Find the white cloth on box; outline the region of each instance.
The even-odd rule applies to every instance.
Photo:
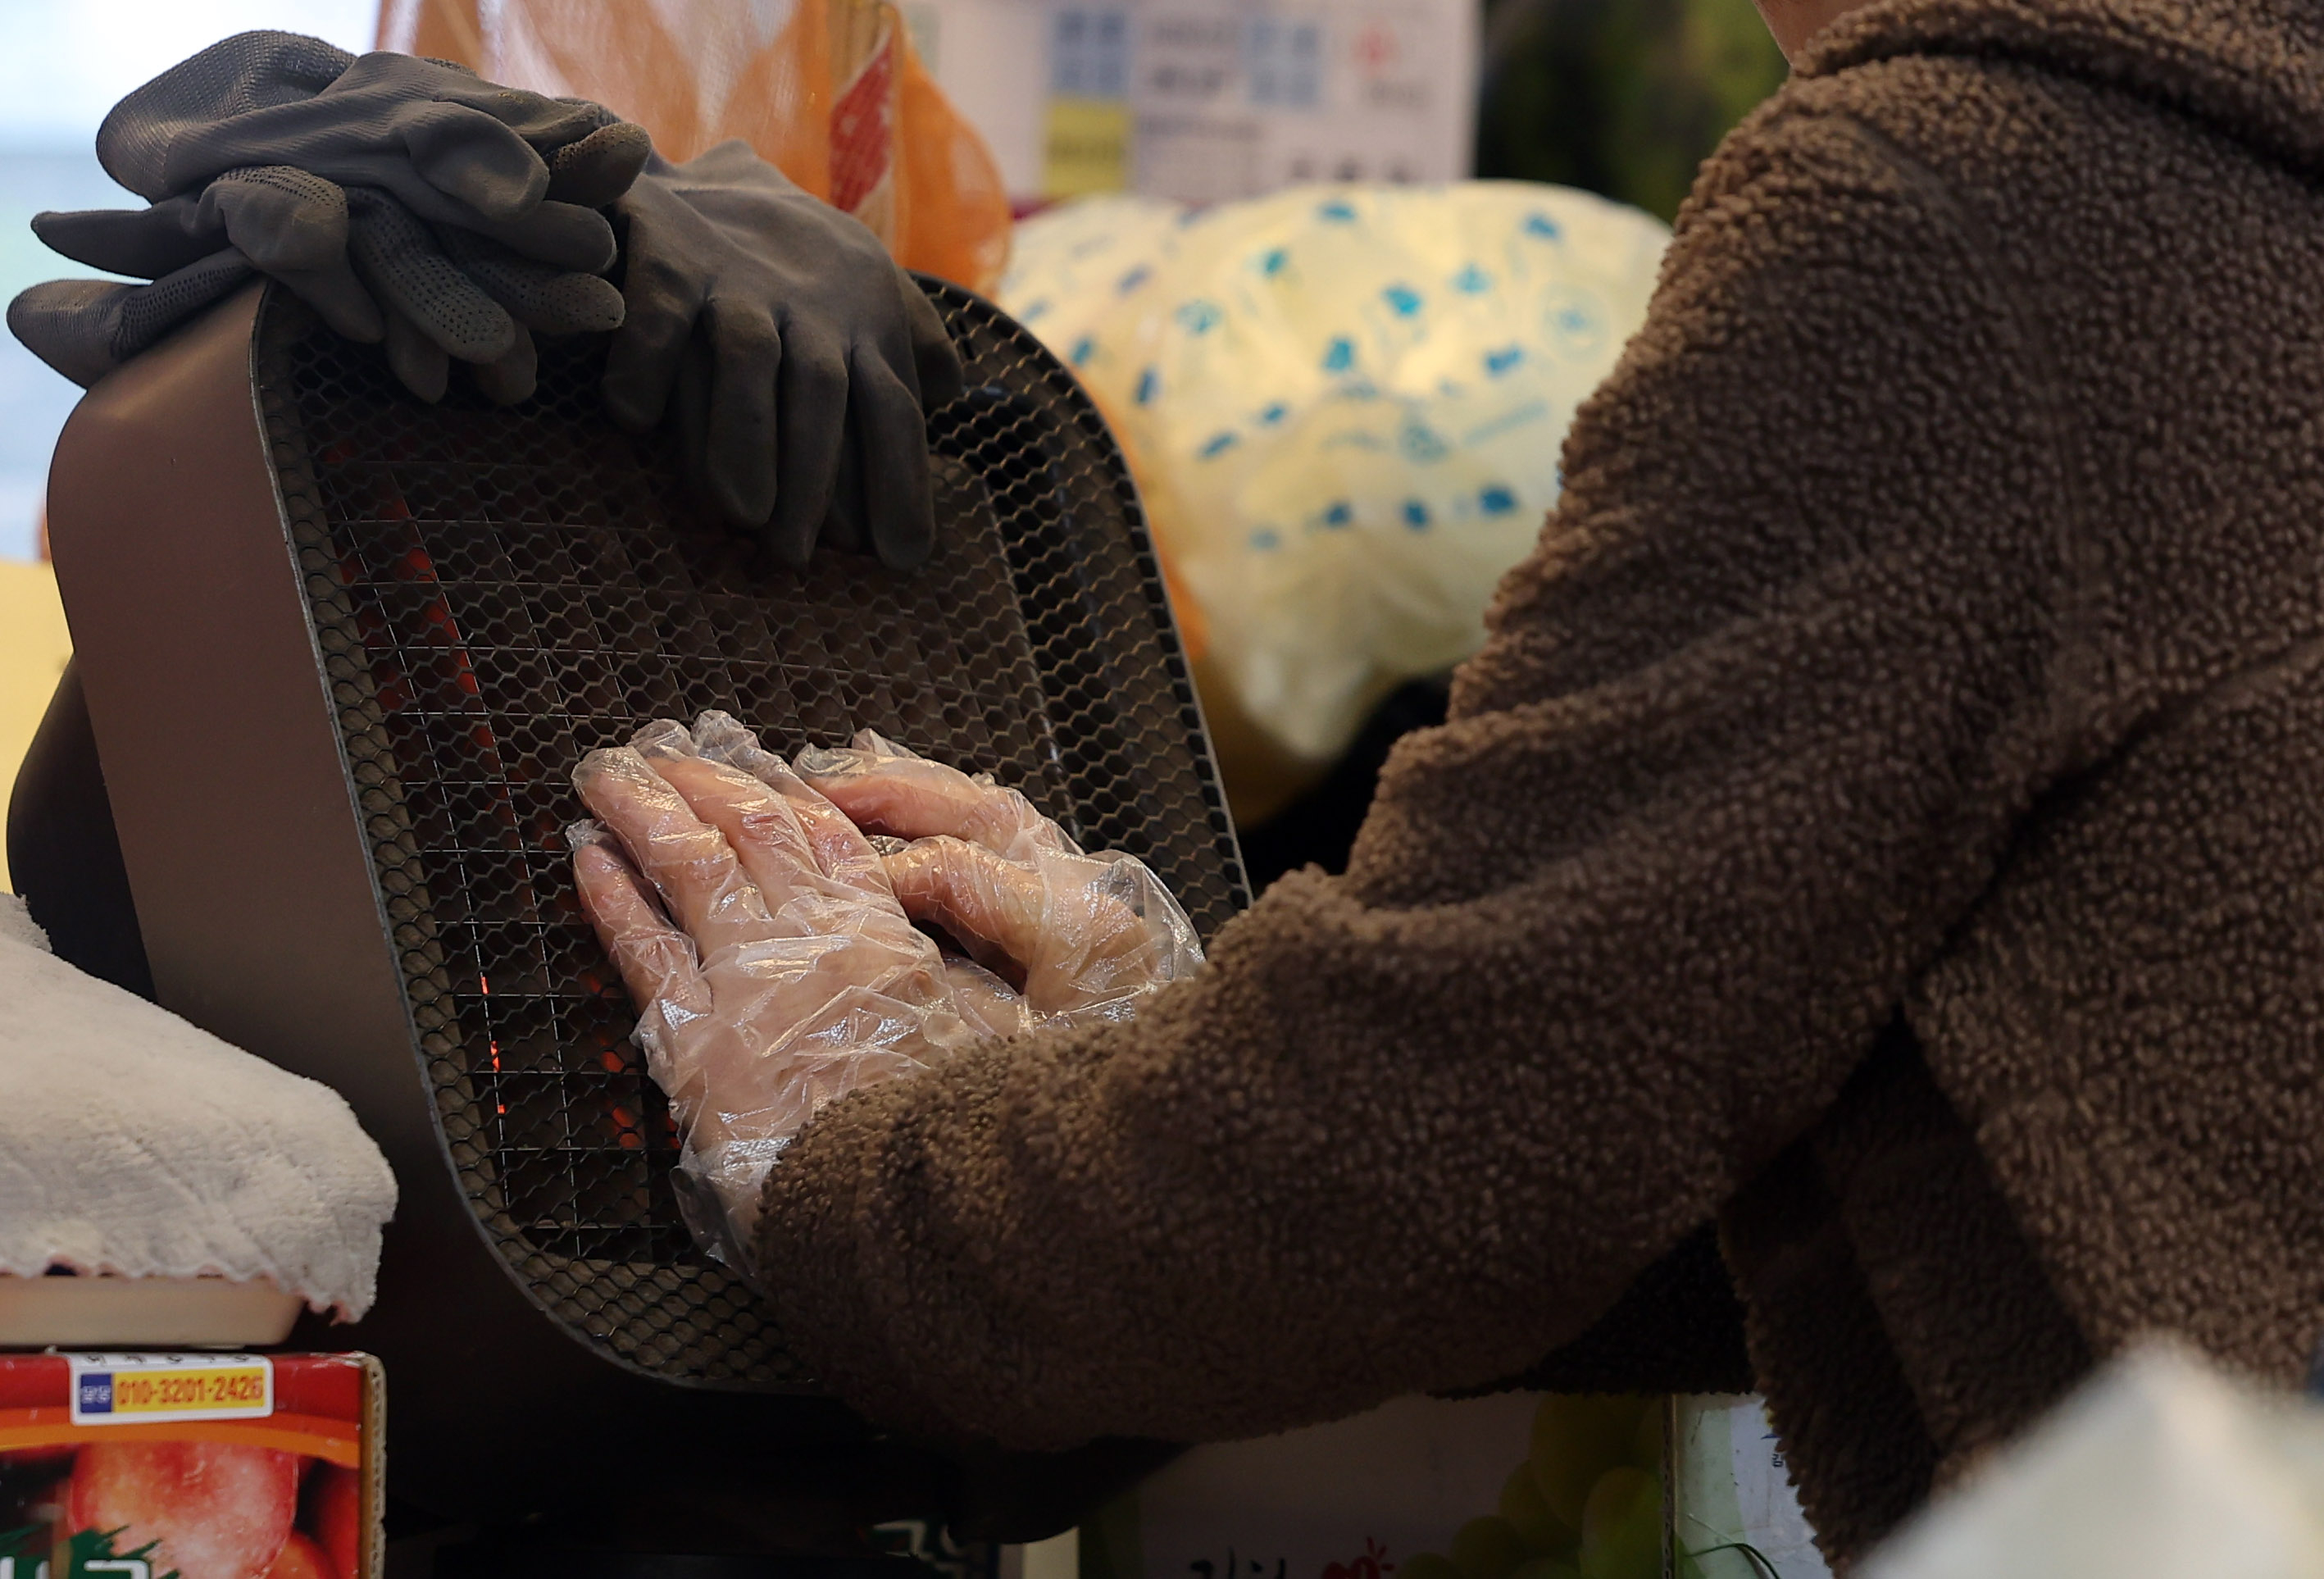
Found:
[[[0,893],[0,942],[17,942],[26,944],[46,952],[50,946],[46,933],[31,916],[25,903],[19,896]]]
[[[267,1278],[318,1309],[359,1318],[374,1302],[383,1225],[393,1210],[397,1187],[383,1156],[336,1092],[237,1049],[164,1010],[56,959],[17,898],[0,894],[0,1272],[33,1277],[52,1267],[135,1276]]]

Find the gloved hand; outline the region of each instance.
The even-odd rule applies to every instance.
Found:
[[[762,1179],[779,1150],[822,1104],[864,1084],[910,1073],[946,1056],[973,1038],[954,1007],[950,976],[935,944],[913,927],[888,886],[879,856],[853,826],[725,714],[708,713],[692,733],[669,720],[644,728],[628,747],[594,752],[574,771],[575,786],[599,822],[570,830],[579,893],[642,1015],[634,1037],[681,1123],[680,1200],[697,1242],[747,1277]]]
[[[625,748],[592,753],[575,771],[575,785],[598,821],[569,829],[580,896],[642,1016],[635,1038],[680,1119],[688,1223],[706,1249],[746,1274],[762,1183],[778,1153],[824,1103],[861,1085],[916,1072],[983,1038],[1131,1014],[1145,997],[1200,965],[1200,947],[1181,909],[1143,864],[1127,856],[1088,857],[1019,795],[908,754],[867,733],[849,751],[802,753],[801,767],[888,835],[885,854],[850,817],[727,714],[706,712],[690,733],[674,721],[651,724]],[[941,952],[914,920],[939,923],[1012,979]]]
[[[165,73],[117,105],[99,135],[99,158],[118,180],[156,201],[147,210],[40,215],[33,228],[54,249],[97,267],[154,280],[149,288],[85,281],[36,285],[10,306],[10,326],[43,360],[86,385],[261,270],[300,293],[338,332],[365,342],[385,339],[398,375],[428,400],[441,396],[451,357],[478,365],[480,384],[497,400],[521,399],[532,389],[531,330],[557,333],[609,329],[621,320],[619,291],[596,275],[614,259],[611,226],[592,208],[624,190],[650,151],[644,133],[598,106],[498,88],[457,68],[388,54],[356,58],[297,34],[254,32],[226,40]]]
[[[604,383],[608,408],[618,420],[641,431],[673,415],[691,474],[704,494],[734,522],[757,529],[782,562],[803,564],[821,533],[844,549],[871,548],[888,565],[910,569],[925,560],[934,539],[933,495],[924,414],[960,392],[963,369],[934,308],[863,226],[798,189],[740,142],[730,142],[680,167],[656,158],[613,208],[624,234],[626,319],[613,343]]]
[[[1021,986],[1026,1024],[1054,1024],[1129,1018],[1159,987],[1189,975],[1202,962],[1201,946],[1182,908],[1148,868],[1126,854],[1087,854],[1019,792],[924,759],[864,731],[848,750],[803,752],[796,766],[806,781],[860,828],[890,841],[882,861],[893,893],[911,919],[941,927],[996,974]],[[988,1024],[1001,1017],[987,1007],[979,1015]]]

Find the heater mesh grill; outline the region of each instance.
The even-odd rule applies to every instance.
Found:
[[[632,437],[602,418],[595,385],[602,345],[545,347],[536,397],[503,411],[460,387],[432,409],[402,393],[376,352],[336,338],[290,297],[270,294],[256,345],[259,396],[317,641],[449,1161],[502,1256],[547,1310],[619,1359],[671,1379],[745,1388],[805,1385],[745,1288],[700,1256],[683,1228],[669,1181],[676,1145],[667,1108],[628,1038],[635,1016],[576,904],[560,829],[582,812],[567,777],[578,757],[652,719],[724,706],[784,752],[867,728],[1021,789],[1087,845],[1138,854],[1173,888],[1206,937],[1247,900],[1241,868],[1134,492],[1117,449],[1068,373],[1012,322],[966,292],[929,286],[970,368],[970,392],[933,417],[942,541],[932,565],[911,578],[829,551],[801,573],[767,569],[689,498],[664,436]]]

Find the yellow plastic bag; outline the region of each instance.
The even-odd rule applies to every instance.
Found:
[[[1669,233],[1658,219],[1582,192],[1542,185],[1474,182],[1445,187],[1311,187],[1198,211],[1139,198],[1091,198],[1023,223],[1001,301],[1077,371],[1125,443],[1163,555],[1204,642],[1197,670],[1239,817],[1259,819],[1338,760],[1378,701],[1405,679],[1449,669],[1480,644],[1483,610],[1499,577],[1530,549],[1559,488],[1558,457],[1567,424],[1643,319]]]
[[[1010,210],[996,163],[980,137],[954,111],[920,62],[895,6],[885,0],[385,0],[379,27],[380,48],[457,61],[497,82],[603,103],[648,129],[663,156],[680,162],[718,143],[739,136],[801,186],[864,221],[903,264],[989,293],[1008,263]]]

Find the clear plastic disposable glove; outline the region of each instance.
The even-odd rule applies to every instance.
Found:
[[[727,142],[681,166],[655,158],[613,208],[624,237],[626,319],[613,345],[604,386],[610,411],[640,431],[670,417],[679,432],[689,474],[706,498],[735,523],[756,530],[781,562],[803,565],[820,535],[842,549],[870,549],[890,566],[911,569],[926,559],[934,538],[933,491],[924,414],[960,392],[963,368],[935,309],[864,226],[798,189],[741,142]]]
[[[442,395],[451,359],[472,363],[487,394],[511,402],[531,392],[535,358],[530,334],[608,330],[622,320],[620,292],[600,275],[615,259],[612,228],[595,208],[625,190],[650,152],[645,134],[597,106],[501,89],[456,67],[382,53],[357,59],[312,38],[254,32],[222,41],[137,90],[115,108],[99,134],[99,157],[117,180],[155,201],[148,208],[39,215],[33,228],[53,249],[92,266],[154,282],[146,287],[94,281],[54,281],[26,291],[9,308],[10,328],[47,363],[85,386],[260,272],[283,282],[351,339],[387,342],[392,365],[409,387],[430,401]]]
[[[764,1176],[781,1149],[823,1104],[862,1085],[918,1071],[975,1038],[955,1005],[953,973],[930,938],[914,928],[890,887],[880,857],[858,829],[726,714],[706,713],[693,732],[668,720],[647,726],[628,747],[594,752],[575,770],[574,784],[598,821],[571,829],[578,891],[642,1016],[634,1035],[681,1123],[680,1194],[693,1233],[713,1255],[754,1278],[749,1254]]]
[[[579,894],[642,1016],[634,1037],[681,1122],[680,1195],[697,1241],[747,1276],[762,1183],[781,1150],[825,1103],[867,1084],[917,1073],[977,1040],[1051,1025],[1128,1017],[1145,997],[1200,965],[1200,945],[1178,904],[1141,863],[1127,856],[1088,857],[1019,794],[923,760],[866,733],[847,751],[803,753],[800,763],[885,833],[875,838],[726,713],[706,712],[690,732],[670,720],[649,725],[627,747],[592,753],[575,771],[575,784],[598,820],[571,828]],[[916,920],[938,925],[995,967],[943,953]]]
[[[1033,1026],[1128,1018],[1158,988],[1188,975],[1203,962],[1199,940],[1178,902],[1142,862],[1120,853],[1088,855],[1018,791],[926,759],[864,731],[848,750],[804,752],[796,764],[803,778],[862,829],[882,838],[888,882],[908,916],[943,928],[996,974],[1020,987],[1025,1021]]]

